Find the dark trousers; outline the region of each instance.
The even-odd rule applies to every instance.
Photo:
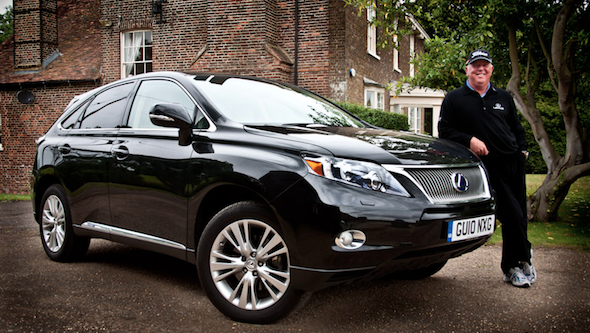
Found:
[[[527,219],[525,173],[525,156],[520,151],[511,155],[491,156],[487,156],[482,159],[489,175],[492,188],[495,192],[496,206],[496,216],[501,223],[503,243],[501,268],[506,275],[510,268],[521,266],[519,262],[530,262],[531,248],[531,244],[528,240],[527,231]]]

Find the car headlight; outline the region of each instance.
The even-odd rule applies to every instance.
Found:
[[[323,156],[305,156],[304,154],[303,158],[314,174],[325,177],[332,180],[341,181],[346,183],[375,191],[408,197],[410,196],[406,190],[388,171],[378,164],[367,162]]]

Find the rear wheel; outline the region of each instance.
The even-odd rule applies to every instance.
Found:
[[[281,233],[275,220],[268,210],[254,202],[240,202],[227,207],[221,211],[212,219],[203,232],[197,251],[197,267],[201,285],[214,305],[223,313],[234,320],[253,323],[271,323],[284,317],[294,309],[300,301],[302,292],[292,289],[291,278],[289,248]]]
[[[40,232],[43,247],[47,255],[54,261],[65,262],[74,260],[84,255],[88,249],[90,238],[74,236],[68,201],[63,188],[59,185],[51,185],[44,194],[41,203],[41,211],[38,215]]]

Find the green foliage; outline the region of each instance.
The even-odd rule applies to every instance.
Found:
[[[425,41],[425,48],[426,52],[413,61],[416,67],[419,68],[414,77],[405,77],[398,81],[398,85],[394,89],[398,95],[404,87],[419,86],[434,88],[449,91],[463,85],[466,79],[464,68],[464,60],[468,55],[468,51],[458,43],[453,43],[446,39],[435,36],[429,40]]]
[[[13,11],[13,10],[12,6],[7,6],[7,10],[4,14],[0,14],[0,43],[4,42],[9,37],[13,34],[14,30]]]
[[[26,194],[14,194],[4,193],[0,193],[0,201],[26,201],[31,200],[31,199],[30,195]]]
[[[376,109],[369,108],[356,104],[339,102],[338,105],[363,120],[375,126],[387,129],[396,130],[409,130],[409,124],[407,116],[400,114],[388,112]]]

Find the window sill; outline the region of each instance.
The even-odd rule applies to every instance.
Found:
[[[369,55],[370,55],[378,60],[381,60],[380,56],[379,56],[376,54],[370,51],[367,51]]]

